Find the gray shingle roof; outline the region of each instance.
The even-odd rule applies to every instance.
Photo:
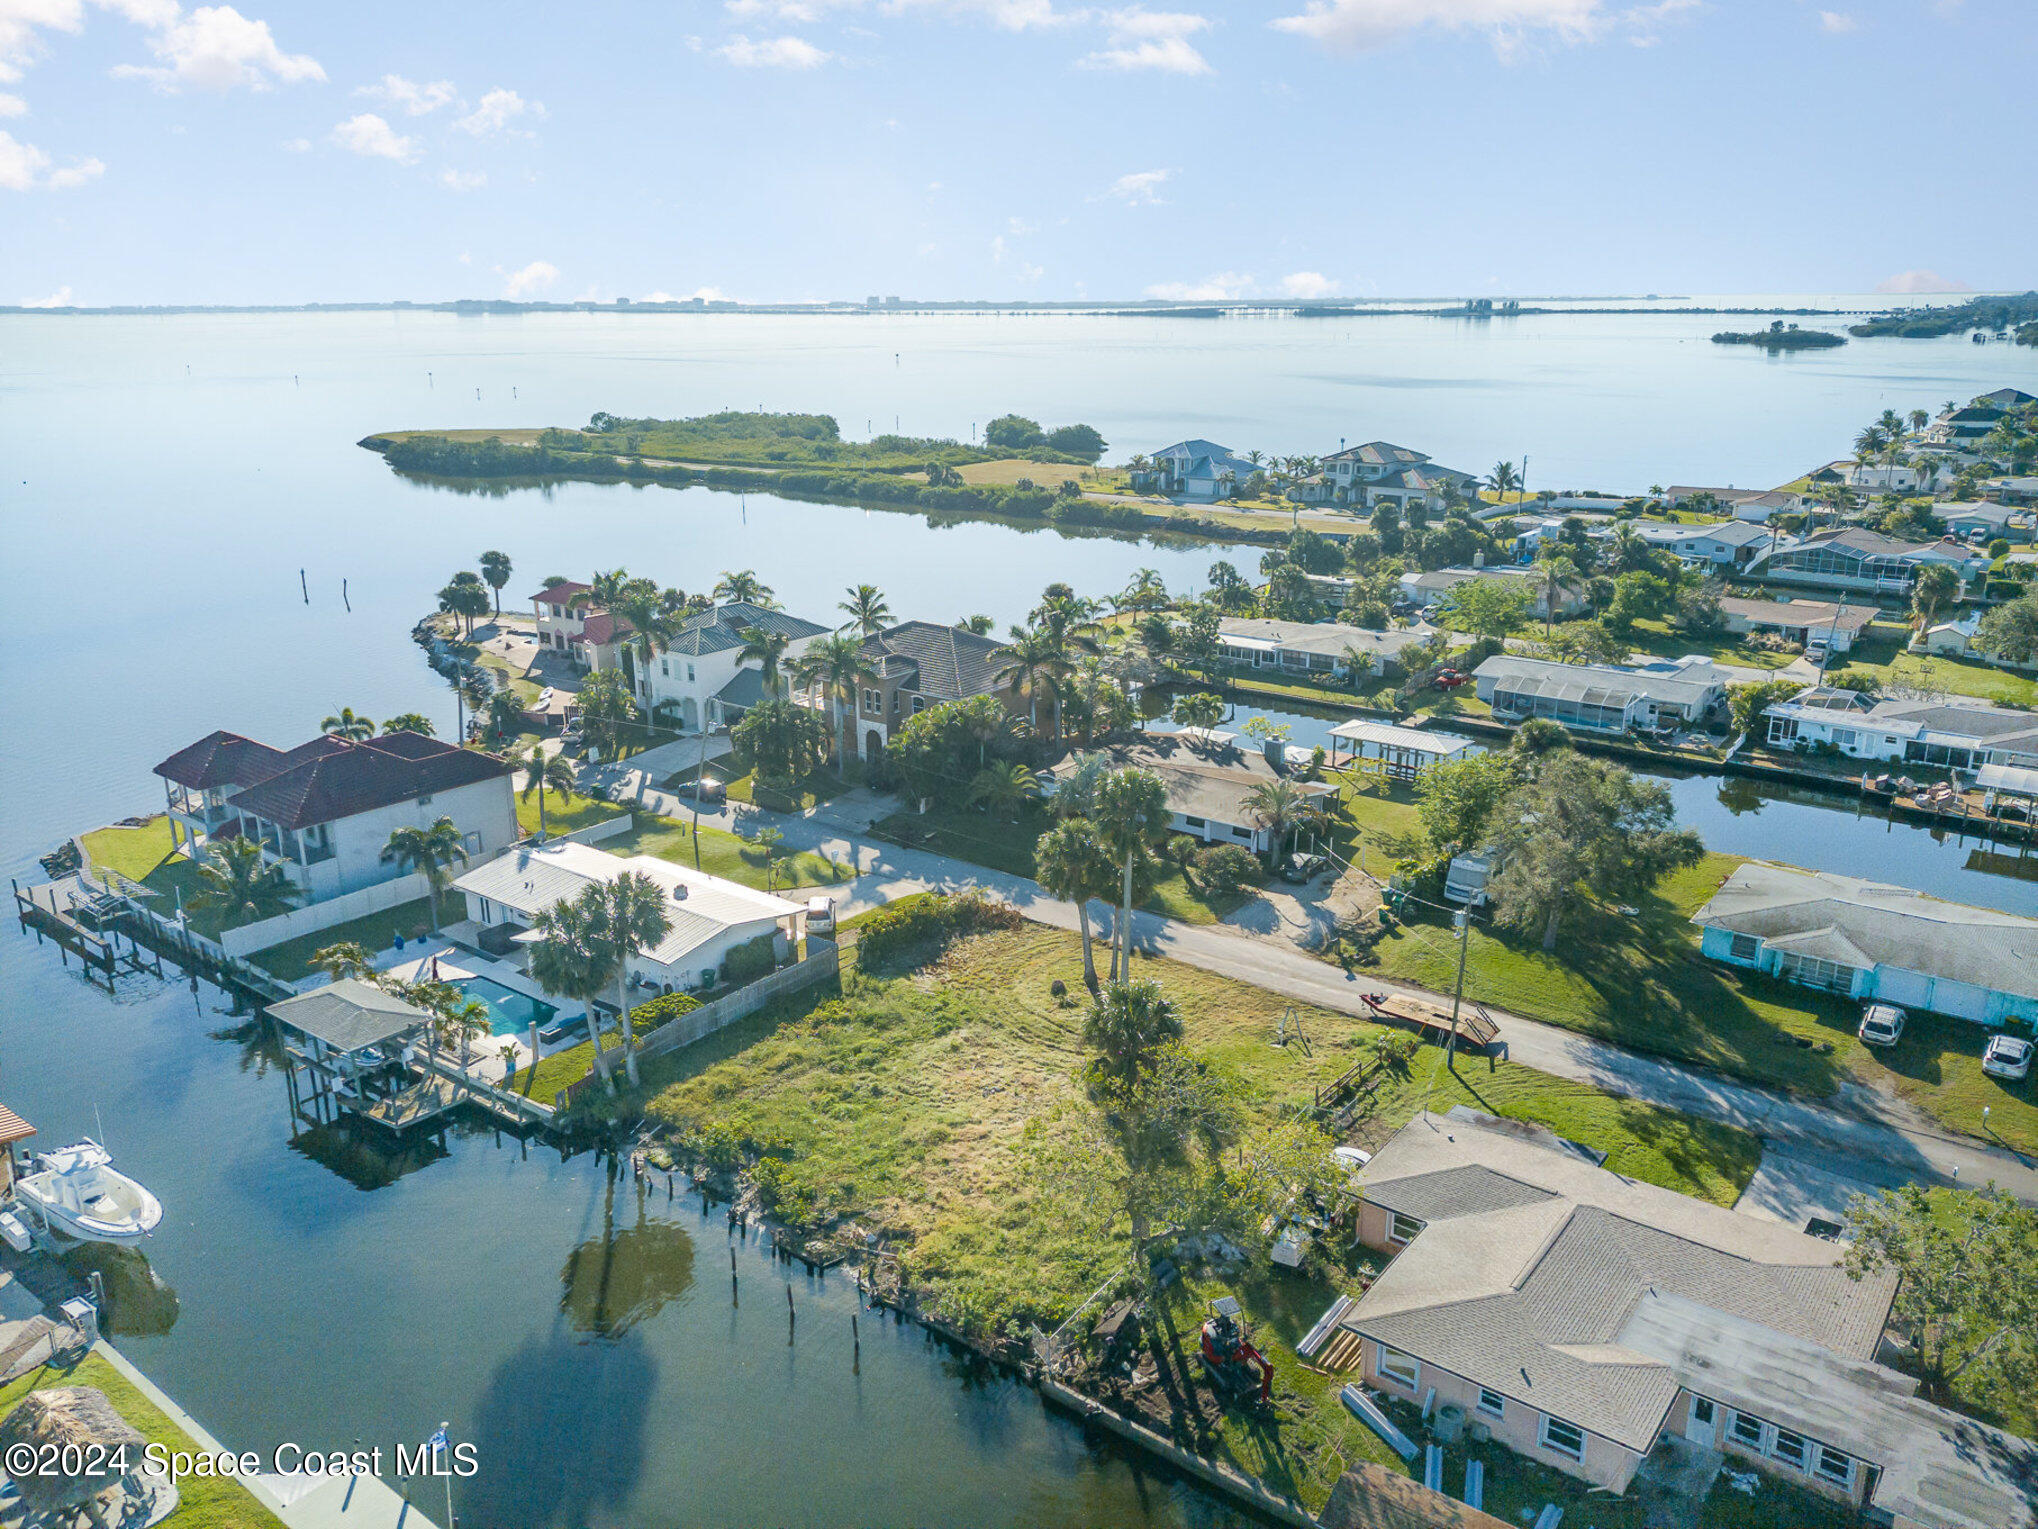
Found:
[[[340,1051],[351,1052],[403,1037],[428,1022],[430,1016],[423,1010],[367,982],[348,977],[270,1006],[270,1012],[277,1020]]]
[[[740,648],[745,640],[745,632],[752,628],[781,633],[795,640],[821,634],[829,628],[782,611],[769,609],[746,602],[731,602],[687,618],[681,630],[668,647],[669,652],[698,656]]]
[[[962,699],[988,693],[1000,688],[995,677],[1002,664],[1006,645],[998,639],[963,628],[910,620],[866,638],[861,648],[867,658],[882,665],[886,676],[905,674],[901,687],[918,692],[934,700]]]
[[[1369,1190],[1367,1199],[1388,1209],[1425,1221],[1539,1204],[1554,1198],[1554,1192],[1508,1177],[1482,1165],[1470,1165],[1407,1178]]]
[[[1423,639],[1423,634],[1407,628],[1379,631],[1335,623],[1315,623],[1256,618],[1224,618],[1219,624],[1219,639],[1240,639],[1274,643],[1289,649],[1340,657],[1347,646],[1391,655]]]

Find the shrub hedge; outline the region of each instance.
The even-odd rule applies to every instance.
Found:
[[[941,944],[966,934],[1018,928],[1024,921],[1016,909],[975,889],[956,894],[922,893],[899,898],[861,922],[857,947],[859,966],[884,961],[907,949],[928,944]]]

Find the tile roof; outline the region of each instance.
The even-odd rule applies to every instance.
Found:
[[[341,741],[323,735],[286,752],[230,732],[216,731],[158,764],[152,772],[192,789],[215,789],[228,786],[251,786],[302,760],[345,747]]]
[[[1681,1384],[1668,1363],[1623,1341],[1623,1331],[1639,1303],[1651,1293],[1676,1295],[1855,1359],[1873,1358],[1895,1290],[1895,1275],[1849,1280],[1835,1245],[1608,1171],[1566,1152],[1464,1119],[1419,1114],[1365,1168],[1363,1198],[1380,1205],[1427,1203],[1425,1226],[1342,1320],[1345,1327],[1639,1452],[1647,1452]]]
[[[996,678],[1008,644],[965,628],[920,621],[907,621],[865,639],[861,648],[867,659],[883,662],[886,675],[907,675],[901,687],[926,695],[931,700],[963,699],[1003,689]]]
[[[430,1021],[429,1013],[366,981],[348,977],[269,1006],[269,1011],[277,1020],[342,1052],[353,1052],[402,1037]]]
[[[531,597],[533,602],[559,607],[567,606],[575,596],[591,592],[591,584],[568,580],[551,583]]]
[[[1856,966],[1883,965],[1971,984],[1986,990],[2038,998],[2038,920],[1932,898],[1913,890],[1825,872],[1813,872],[1752,860],[1740,866],[1692,916],[1692,921]]]
[[[573,642],[582,642],[594,647],[604,646],[633,634],[634,629],[626,619],[604,611],[594,611],[586,615],[581,632],[573,638]]]
[[[329,822],[424,795],[507,775],[511,767],[496,756],[412,734],[401,733],[358,742],[325,737],[283,756],[284,766],[227,798],[228,805],[289,830]]]

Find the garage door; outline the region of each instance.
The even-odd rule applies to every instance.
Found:
[[[1943,980],[1935,984],[1932,1006],[1940,1012],[1957,1017],[1978,1022],[1985,1021],[1988,1015],[1989,995],[1985,989],[1969,984]]]
[[[1878,973],[1877,997],[1881,1001],[1905,1007],[1931,1007],[1932,979],[1921,974],[1884,967]]]

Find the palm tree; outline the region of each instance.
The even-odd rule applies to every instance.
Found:
[[[1916,629],[1921,632],[1930,628],[1938,611],[1959,593],[1960,579],[1953,569],[1942,563],[1926,563],[1917,568],[1913,586],[1913,609]]]
[[[619,592],[613,610],[632,627],[632,646],[643,688],[648,691],[649,664],[657,652],[667,649],[683,629],[687,616],[685,595],[677,589],[662,589],[651,579],[631,579]]]
[[[514,738],[522,728],[525,712],[523,703],[512,690],[504,689],[491,693],[486,704],[488,730],[497,739]]]
[[[640,873],[630,872],[593,888],[600,913],[594,928],[613,954],[620,1026],[626,1073],[633,1088],[640,1083],[635,1039],[628,1006],[627,967],[630,960],[657,946],[671,928],[667,895],[655,881]]]
[[[205,859],[196,867],[200,886],[188,902],[193,910],[215,912],[222,928],[261,920],[287,910],[299,896],[281,863],[264,863],[259,840],[243,835],[208,844]]]
[[[892,614],[882,593],[874,584],[862,583],[847,590],[848,599],[838,604],[838,609],[851,618],[843,624],[843,631],[853,627],[866,637],[874,635],[891,621]]]
[[[878,675],[859,638],[846,632],[815,640],[795,661],[792,667],[794,678],[827,698],[836,735],[836,757],[838,772],[846,765],[847,718],[853,713],[858,688],[876,682]]]
[[[1109,855],[1098,839],[1095,826],[1084,816],[1072,816],[1054,825],[1038,840],[1035,850],[1036,876],[1042,887],[1055,897],[1076,905],[1082,948],[1086,986],[1094,993],[1098,987],[1088,906],[1090,899],[1109,899],[1118,875]],[[1066,784],[1058,794],[1056,803],[1070,789]]]
[[[979,613],[965,616],[955,624],[961,629],[969,631],[977,635],[989,635],[995,623],[991,616]]]
[[[1319,822],[1323,812],[1314,800],[1300,792],[1294,783],[1286,779],[1275,779],[1255,785],[1244,797],[1246,811],[1253,821],[1269,831],[1269,867],[1277,865],[1291,833],[1297,828]]]
[[[375,723],[364,715],[357,714],[349,707],[343,707],[337,714],[326,716],[321,725],[322,733],[349,741],[357,742],[373,737],[375,733]]]
[[[1179,695],[1174,702],[1171,713],[1172,720],[1181,727],[1207,730],[1214,727],[1222,720],[1227,708],[1224,698],[1213,692],[1192,692]]]
[[[439,905],[450,879],[449,868],[456,861],[464,862],[467,857],[462,835],[450,817],[442,816],[428,828],[413,826],[393,829],[379,858],[396,864],[404,871],[417,871],[425,876],[429,887],[431,926],[434,933],[438,931]]]
[[[372,954],[360,943],[353,941],[343,941],[315,950],[309,963],[312,969],[323,973],[333,982],[349,979],[375,980],[376,973],[372,963]]]
[[[791,639],[786,633],[767,630],[761,627],[751,627],[744,635],[744,640],[739,653],[739,660],[754,659],[759,663],[763,687],[767,696],[776,697],[783,686],[780,664]]]
[[[529,974],[550,995],[582,1003],[586,1009],[594,1069],[609,1094],[615,1091],[595,1001],[612,979],[617,961],[611,948],[599,937],[598,888],[590,887],[573,899],[559,901],[539,911],[534,928],[543,938],[531,948]]]
[[[1908,419],[1911,429],[1915,432],[1922,432],[1930,422],[1930,413],[1924,408],[1914,408],[1909,412]]]
[[[1517,470],[1512,462],[1503,460],[1496,464],[1488,478],[1488,483],[1496,492],[1498,499],[1504,503],[1508,493],[1518,489],[1520,482]]]
[[[547,838],[546,810],[546,795],[549,790],[561,795],[563,804],[569,802],[577,783],[573,765],[560,753],[547,754],[541,742],[533,742],[526,753],[514,761],[526,771],[526,784],[521,794],[524,800],[529,800],[533,793],[537,794],[540,820],[538,838],[541,842]]]
[[[1010,628],[1011,640],[1003,650],[1004,661],[994,675],[994,681],[1017,696],[1022,693],[1027,697],[1029,721],[1036,732],[1039,728],[1038,698],[1042,689],[1050,687],[1071,668],[1064,652],[1045,629],[1028,629],[1015,625]]]
[[[1541,561],[1543,577],[1543,598],[1545,605],[1545,633],[1547,642],[1551,634],[1553,618],[1561,593],[1571,581],[1578,577],[1580,570],[1567,553],[1558,550],[1546,549],[1547,554]]]
[[[500,593],[511,575],[512,565],[510,557],[504,552],[491,550],[479,555],[478,564],[483,580],[493,589],[495,602],[495,614],[499,620],[501,616]]]
[[[1135,867],[1141,854],[1160,842],[1169,830],[1170,816],[1164,783],[1152,771],[1127,769],[1106,774],[1097,784],[1094,814],[1099,841],[1122,869],[1121,898],[1114,926],[1113,980],[1124,980],[1129,974],[1130,950],[1130,918]]]
[[[1168,594],[1162,577],[1156,569],[1143,567],[1135,570],[1125,590],[1120,593],[1114,602],[1119,610],[1145,611],[1164,609],[1168,603]]]
[[[612,610],[630,579],[627,569],[619,567],[608,571],[595,571],[588,588],[575,594],[570,603],[576,611],[591,609]]]
[[[967,796],[967,805],[982,805],[989,811],[1006,811],[1015,814],[1028,801],[1038,796],[1040,789],[1038,777],[1029,767],[1015,761],[997,761],[982,769],[972,781]]]
[[[747,603],[768,609],[775,608],[772,589],[765,585],[752,570],[740,570],[721,574],[712,591],[715,600],[731,603]]]
[[[1160,1048],[1181,1038],[1185,1028],[1171,1001],[1164,996],[1159,982],[1149,979],[1137,982],[1123,981],[1112,984],[1097,996],[1082,1028],[1084,1043],[1099,1053],[1092,1063],[1093,1071],[1115,1089],[1127,1089],[1149,1067]]]
[[[413,732],[426,737],[435,736],[434,725],[426,715],[416,712],[404,712],[388,718],[381,724],[384,737],[399,732]]]

